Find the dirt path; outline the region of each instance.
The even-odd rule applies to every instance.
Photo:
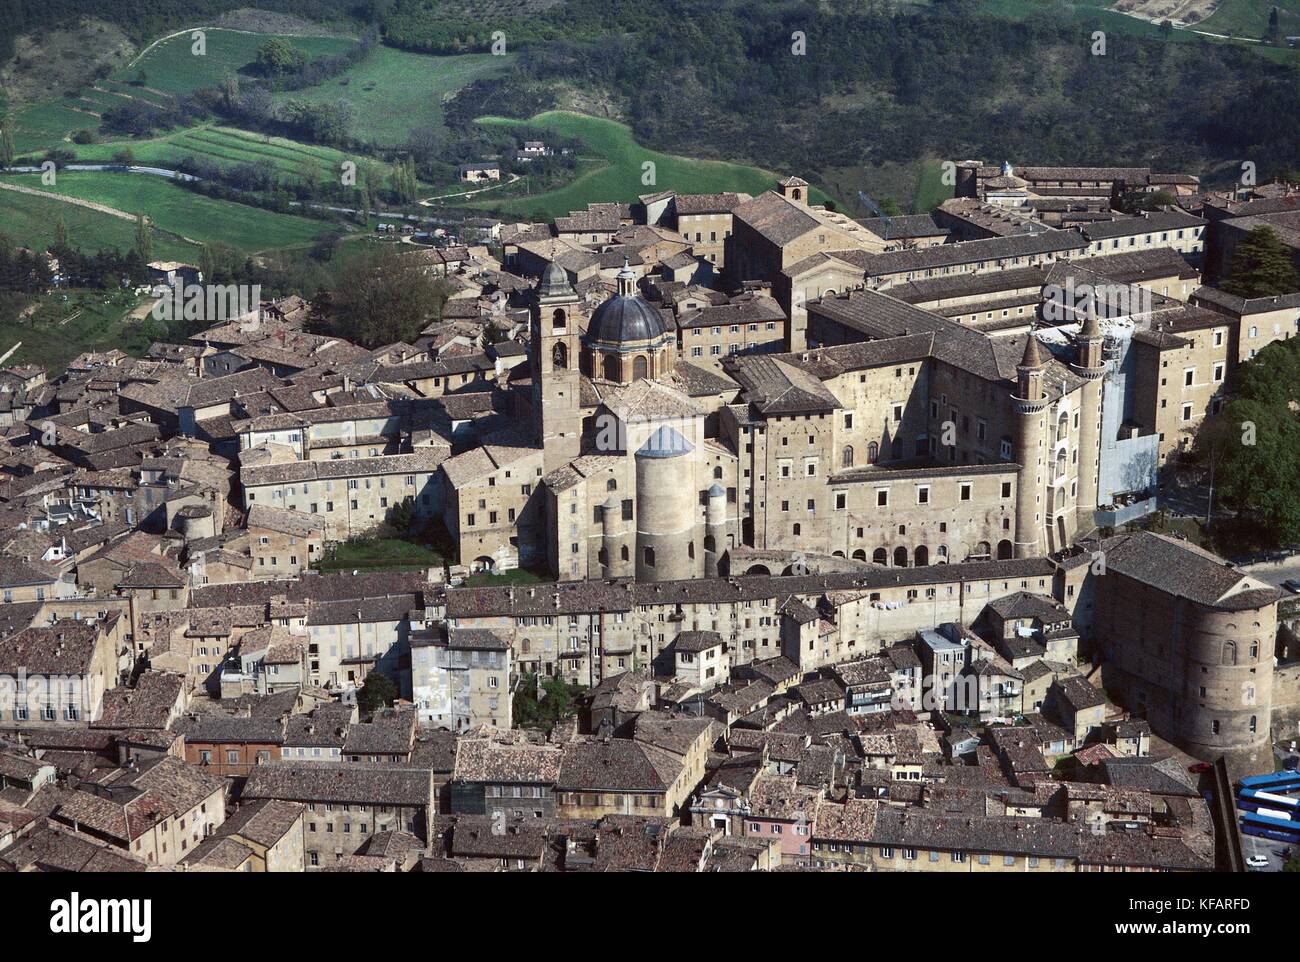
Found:
[[[523,175],[511,174],[507,181],[500,181],[489,186],[456,193],[433,196],[419,200],[417,204],[427,207],[434,206],[434,203],[456,198],[470,197],[514,183],[521,179]]]
[[[133,222],[137,221],[137,215],[105,205],[82,199],[8,183],[0,182],[0,189],[62,202],[107,214],[117,218]],[[199,241],[168,231],[164,231],[153,225],[155,230],[194,245],[201,246]]]

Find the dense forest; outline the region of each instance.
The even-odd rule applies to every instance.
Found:
[[[657,7],[653,29],[608,33],[590,41],[575,35],[525,49],[514,76],[482,83],[461,93],[464,110],[499,88],[511,87],[513,100],[525,110],[534,110],[558,84],[609,91],[621,99],[639,140],[660,149],[755,161],[769,167],[806,170],[910,160],[923,155],[1044,163],[1141,163],[1172,169],[1201,169],[1221,160],[1252,159],[1264,175],[1300,164],[1300,140],[1294,135],[1294,118],[1300,115],[1300,72],[1236,45],[1111,35],[1105,57],[1091,55],[1091,27],[1066,24],[1045,16],[1016,23],[971,13],[960,3],[907,13],[784,4],[708,8],[691,18],[672,15],[687,4],[664,0],[636,3],[629,25]],[[799,30],[806,38],[806,55],[792,54],[792,37]],[[624,5],[617,0],[606,5],[614,22]],[[571,0],[566,10],[588,1]]]

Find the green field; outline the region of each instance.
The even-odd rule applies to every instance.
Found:
[[[1013,20],[1023,19],[1034,14],[1052,13],[1064,20],[1081,24],[1099,23],[1108,33],[1140,36],[1160,35],[1160,24],[1123,14],[1109,8],[1110,4],[1095,0],[980,0],[980,12]],[[1274,5],[1260,0],[1225,0],[1219,9],[1203,22],[1174,30],[1169,39],[1174,42],[1238,42],[1231,40],[1217,40],[1191,32],[1197,30],[1249,37],[1260,37],[1267,26],[1268,10]],[[1243,43],[1246,47],[1276,61],[1296,63],[1300,58],[1295,50]],[[1300,18],[1283,17],[1283,32],[1300,33]],[[1278,5],[1284,9],[1300,9],[1300,0],[1283,0]]]
[[[954,187],[942,184],[942,164],[938,161],[924,161],[919,166],[919,175],[916,189],[913,199],[912,210],[916,213],[927,213],[954,195]]]
[[[383,570],[411,570],[443,567],[444,561],[440,555],[419,545],[399,539],[363,538],[341,543],[329,550],[324,558],[312,566],[326,572],[356,569],[372,571]]]
[[[0,232],[9,235],[18,245],[44,251],[54,240],[55,225],[59,217],[63,218],[73,245],[89,252],[110,248],[126,251],[134,246],[135,226],[133,222],[114,217],[108,214],[52,199],[19,194],[12,191],[0,190]],[[155,232],[152,245],[155,256],[161,259],[192,260],[198,256],[197,247]]]
[[[405,142],[411,130],[420,127],[441,127],[443,123],[443,101],[473,81],[503,72],[509,67],[514,55],[472,54],[440,57],[406,52],[379,46],[359,65],[318,87],[275,94],[277,104],[293,98],[315,103],[346,100],[354,107],[353,131],[356,136],[379,146],[396,146]]]
[[[305,245],[330,228],[326,222],[294,215],[280,214],[232,202],[205,197],[158,177],[130,174],[64,171],[59,173],[55,186],[42,186],[39,175],[16,175],[6,180],[20,185],[103,204],[132,214],[143,213],[149,216],[156,228],[197,242],[228,245],[247,252]],[[93,249],[104,244],[92,235],[88,238],[72,233],[73,245]],[[29,196],[20,198],[24,204],[36,199]],[[119,221],[132,230],[131,222]]]
[[[478,119],[480,123],[506,127],[545,128],[562,136],[580,139],[595,156],[599,167],[582,174],[566,187],[530,196],[524,195],[518,185],[508,188],[510,195],[489,192],[468,205],[520,216],[544,216],[548,219],[585,208],[589,202],[604,201],[632,202],[640,195],[666,189],[687,193],[738,191],[756,195],[775,186],[777,174],[746,165],[681,157],[652,151],[637,144],[628,126],[607,120],[564,111],[548,111],[525,121],[489,116]],[[655,163],[654,184],[643,183],[643,163]],[[813,203],[822,203],[828,198],[815,188],[810,191]]]
[[[1266,3],[1259,0],[1222,0],[1212,15],[1194,26],[1207,31],[1239,36],[1259,38],[1267,31],[1270,12],[1275,5],[1279,10],[1279,24],[1283,35],[1300,35],[1300,0],[1270,0]]]
[[[56,145],[74,131],[81,129],[98,130],[100,122],[98,117],[71,109],[67,104],[72,101],[48,101],[26,107],[17,111],[14,118],[14,137],[16,150],[20,153],[42,150]]]
[[[166,40],[151,49],[134,63],[118,72],[113,79],[122,82],[134,81],[143,70],[146,78],[144,86],[168,94],[185,94],[199,88],[217,86],[226,75],[237,72],[255,60],[258,46],[277,35],[236,32],[231,30],[209,28],[205,30],[206,50],[202,57],[192,53],[194,43],[189,32]],[[312,58],[331,55],[345,51],[354,41],[346,38],[286,36],[284,38]],[[148,97],[149,89],[141,93]]]
[[[130,150],[136,164],[174,168],[186,157],[205,156],[227,166],[245,163],[268,162],[283,174],[296,179],[308,164],[317,169],[322,179],[338,176],[342,163],[351,156],[335,149],[306,144],[283,138],[230,128],[202,125],[146,140],[107,141],[91,145],[69,145],[80,162],[108,163],[122,150]]]
[[[148,347],[148,338],[139,323],[124,317],[137,303],[136,296],[123,291],[117,292],[70,290],[40,296],[35,313],[20,320],[12,317],[0,317],[0,352],[6,351],[20,340],[23,344],[10,363],[36,363],[53,372],[61,372],[73,358],[85,351],[99,351],[118,348],[137,356]]]

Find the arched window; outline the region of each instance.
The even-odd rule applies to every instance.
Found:
[[[858,549],[853,552],[852,557],[855,560],[866,562],[866,553],[864,549]]]
[[[723,476],[723,470],[721,466],[716,466],[713,470],[713,479],[721,479]]]
[[[616,355],[610,354],[605,356],[603,365],[605,379],[611,381],[620,381],[621,377],[621,368],[619,359]]]
[[[1013,558],[1013,546],[1011,541],[1005,539],[999,542],[997,552],[998,560],[1007,560]]]
[[[978,560],[988,560],[991,556],[990,543],[982,541],[977,544],[971,558]]]
[[[793,523],[793,535],[797,536],[801,535],[801,523]]]
[[[556,331],[564,331],[567,327],[567,316],[565,310],[561,308],[557,308],[552,315],[552,328]]]
[[[647,567],[655,567],[655,550],[651,547],[648,546],[644,548],[643,553],[644,562]]]
[[[846,468],[852,467],[854,463],[854,448],[850,445],[846,445],[843,450],[842,461],[842,466]]]
[[[872,560],[874,564],[881,565],[888,565],[888,553],[886,548],[881,547],[874,550]]]
[[[936,552],[937,563],[943,564],[947,562],[948,558],[948,550],[945,544],[937,547]]]
[[[711,535],[706,535],[704,539],[704,549],[708,552],[714,552],[716,549],[716,539]]]
[[[522,653],[530,653],[530,639],[526,638],[522,642]]]
[[[553,353],[553,366],[557,369],[566,369],[568,365],[567,347],[562,343],[558,343],[554,346]]]
[[[607,491],[617,491],[617,481],[614,477],[607,480]]]
[[[644,379],[648,377],[648,364],[645,356],[639,355],[633,360],[633,380]]]
[[[894,552],[894,565],[898,567],[906,567],[908,564],[908,552],[905,546],[898,546]]]
[[[792,191],[792,199],[798,201],[802,199],[802,193],[801,189],[796,187]]]
[[[1236,644],[1232,641],[1228,641],[1224,643],[1222,650],[1222,656],[1221,665],[1234,665],[1237,663],[1236,650]]]
[[[920,545],[915,548],[913,554],[915,566],[923,566],[928,565],[929,561],[928,556],[928,548],[924,545]]]
[[[877,462],[879,454],[879,446],[877,442],[873,441],[868,444],[867,457],[868,464],[874,464]]]
[[[629,560],[629,552],[628,547],[625,545],[620,548],[620,559],[625,562]]]

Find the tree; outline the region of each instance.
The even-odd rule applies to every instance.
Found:
[[[69,249],[69,236],[66,221],[61,214],[56,217],[54,225],[54,237],[51,249],[55,251],[64,251]]]
[[[414,499],[408,496],[391,508],[387,520],[394,530],[400,535],[410,530],[414,521]]]
[[[391,706],[394,701],[400,694],[395,684],[386,676],[377,671],[372,671],[367,674],[365,682],[357,694],[357,702],[360,714],[364,716],[370,716],[381,708]]]
[[[133,248],[145,264],[149,263],[152,259],[152,240],[151,227],[147,217],[143,213],[137,216],[134,244]]]
[[[548,677],[539,681],[539,676],[533,672],[522,675],[512,705],[512,715],[516,727],[540,729],[549,733],[560,719],[572,716],[576,711],[576,701],[582,690],[581,686],[571,685],[558,676]]]
[[[1274,544],[1300,544],[1300,420],[1294,410],[1300,402],[1300,347],[1296,338],[1272,343],[1238,370],[1238,395],[1219,415],[1206,421],[1197,435],[1197,453],[1208,463],[1217,462],[1214,481],[1216,503],[1227,503],[1258,524],[1262,535]]]
[[[365,254],[342,263],[333,288],[317,300],[313,324],[324,332],[374,348],[398,341],[413,342],[429,319],[437,317],[448,294],[444,284],[429,273],[418,250],[402,249],[392,245],[373,245]]]
[[[16,155],[16,151],[12,131],[12,125],[13,121],[12,114],[5,116],[0,122],[0,168],[7,168],[12,166]]]
[[[1227,292],[1245,298],[1276,296],[1300,291],[1300,276],[1291,260],[1290,252],[1270,226],[1261,225],[1252,229],[1238,244],[1230,260],[1228,276],[1220,286]]]
[[[259,46],[255,63],[257,71],[266,77],[279,77],[299,70],[306,65],[307,59],[306,55],[287,40],[282,38],[272,38]]]

